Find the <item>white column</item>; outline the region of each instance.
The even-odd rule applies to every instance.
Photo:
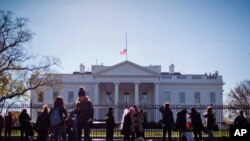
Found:
[[[99,105],[100,104],[99,101],[99,83],[96,83],[94,87],[94,105]],[[94,116],[95,119],[100,119],[99,114],[99,109],[97,108],[94,113],[95,113]]]
[[[154,96],[154,105],[159,105],[159,83],[155,83]]]
[[[139,105],[139,83],[137,82],[133,83],[135,84],[135,93],[134,91],[135,95],[135,105]]]
[[[118,115],[118,110],[117,106],[118,108],[117,104],[118,106],[119,94],[119,82],[115,82],[114,85],[115,83],[115,89],[114,100],[114,104],[116,108],[114,108],[114,116],[115,122],[119,122]]]
[[[115,91],[114,100],[114,104],[117,106],[119,98],[119,83],[117,82],[113,83],[115,84]]]
[[[155,83],[154,96],[154,105],[159,105],[159,83]],[[157,116],[157,113],[155,113],[154,121],[159,121],[159,116]],[[155,111],[156,112],[159,112],[157,111],[159,110]]]
[[[99,101],[99,83],[96,83],[94,89],[94,104],[96,105],[100,104]]]

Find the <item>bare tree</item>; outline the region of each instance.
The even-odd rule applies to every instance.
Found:
[[[229,107],[230,111],[228,113],[228,118],[233,117],[233,118],[238,115],[240,110],[244,111],[245,115],[249,122],[250,120],[250,80],[246,80],[239,83],[234,89],[230,91],[229,95],[229,99],[228,104],[229,102]]]
[[[59,80],[52,74],[53,68],[61,64],[58,58],[48,56],[44,57],[40,57],[36,55],[32,55],[29,51],[30,46],[29,43],[32,40],[33,34],[27,27],[28,20],[25,18],[14,17],[14,13],[7,11],[0,11],[0,103],[8,99],[21,96],[27,93],[28,91],[36,89],[41,86],[53,86],[59,83]]]

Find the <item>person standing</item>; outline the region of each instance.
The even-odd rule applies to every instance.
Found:
[[[143,136],[141,137],[145,139],[145,126],[147,122],[147,117],[146,113],[144,113],[142,109],[140,109],[140,113],[142,113],[143,117],[143,121],[142,125],[143,131],[141,136]]]
[[[19,117],[20,129],[21,135],[20,139],[21,137],[21,141],[26,140],[24,141],[28,141],[29,139],[31,129],[28,128],[31,128],[30,123],[31,118],[30,117],[28,114],[26,109],[23,109],[20,114]],[[24,136],[25,133],[25,138]]]
[[[143,114],[139,108],[138,110],[136,106],[136,108],[134,107],[136,109],[135,112],[135,116],[134,114],[133,118],[132,122],[133,120],[134,132],[135,134],[133,135],[137,138],[142,137],[143,131],[143,126],[144,118]]]
[[[4,119],[2,115],[0,113],[0,141],[2,141],[2,131],[4,124]]]
[[[243,111],[240,111],[240,115],[235,118],[234,123],[236,125],[247,125],[248,123],[247,119],[244,117],[244,115]]]
[[[123,128],[122,126],[121,134],[125,135],[124,136],[124,140],[122,141],[130,141],[131,138],[130,137],[132,134],[132,141],[134,137],[133,136],[134,131],[133,124],[133,118],[135,114],[135,109],[132,107],[130,107],[129,110],[129,112],[125,115],[123,123]]]
[[[168,132],[168,140],[171,141],[171,132],[173,128],[174,124],[174,121],[173,114],[170,108],[169,107],[169,103],[164,103],[166,104],[159,109],[159,110],[162,114],[163,118],[162,120],[163,124],[163,141],[167,140],[166,139],[166,132]]]
[[[66,119],[67,113],[67,112],[64,106],[64,103],[62,97],[58,96],[55,99],[53,107],[49,113],[50,118],[50,122],[51,128],[53,135],[53,139],[54,141],[58,141],[62,135],[63,141],[66,141],[66,131],[64,121],[65,117]],[[56,119],[58,120],[55,120]]]
[[[213,134],[213,129],[215,125],[215,121],[216,123],[214,115],[212,112],[212,107],[210,106],[209,105],[205,113],[204,114],[204,118],[206,118],[206,126],[208,133],[208,140],[212,141],[214,137]]]
[[[115,124],[113,113],[113,107],[109,107],[108,110],[108,112],[105,117],[106,123],[106,141],[113,141],[114,128]]]
[[[10,141],[11,139],[11,134],[13,121],[12,112],[9,111],[7,116],[5,116],[5,126],[4,124],[5,130],[5,141]]]
[[[68,141],[74,141],[74,131],[73,133],[74,129],[73,131],[74,125],[72,118],[72,115],[70,114],[68,114],[67,118],[65,120],[66,129],[66,133],[68,136]]]
[[[47,105],[43,105],[43,107],[41,115],[39,115],[36,122],[38,129],[38,141],[46,141],[48,137],[48,133],[50,125],[49,111],[49,107]]]
[[[90,141],[92,140],[90,136],[90,129],[93,122],[94,111],[92,103],[89,98],[90,97],[86,96],[85,88],[84,87],[80,87],[82,88],[79,88],[78,97],[78,101],[77,99],[75,110],[77,117],[77,140],[80,141],[81,141],[82,128],[83,130],[84,128],[84,140],[86,141]]]
[[[181,111],[177,113],[176,123],[176,127],[179,131],[179,141],[182,137],[183,140],[184,136],[184,132],[188,131],[187,130],[187,118],[186,120],[187,115],[187,111],[186,109],[182,109]]]
[[[203,126],[200,113],[196,111],[196,110],[195,108],[191,108],[191,112],[189,118],[191,119],[191,123],[193,130],[195,141],[203,140],[202,139],[202,128]],[[198,137],[197,135],[199,135],[199,139]]]

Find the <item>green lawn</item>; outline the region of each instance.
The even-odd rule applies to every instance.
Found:
[[[156,130],[145,131],[145,136],[148,137],[162,137],[163,135],[163,134],[162,130],[160,130],[156,129]],[[104,130],[92,130],[91,132],[91,136],[104,137],[106,136],[106,131]],[[227,137],[229,136],[229,132],[227,131],[216,131],[218,132],[214,132],[214,136],[217,137]],[[115,131],[114,136],[115,137],[121,137],[124,136],[120,134],[120,131]],[[172,134],[173,137],[178,137],[179,135],[180,134],[176,131],[173,131]],[[203,136],[205,137],[208,135],[204,133],[203,132]]]
[[[153,129],[151,130],[146,130],[145,132],[145,136],[148,137],[162,137],[163,135],[162,130],[158,129]],[[96,137],[105,137],[106,135],[106,130],[104,129],[92,129],[91,132],[91,136]],[[222,136],[228,137],[229,135],[229,131],[225,131],[227,130],[223,131],[220,131],[214,132],[214,136],[217,137],[224,137]],[[12,130],[12,132],[11,136],[20,136],[20,130]],[[115,130],[114,137],[122,137],[124,136],[120,134],[120,130]],[[178,135],[179,135],[177,131],[173,131],[172,134],[173,137],[178,137]],[[208,135],[203,133],[203,136],[205,137]],[[2,131],[2,135],[4,135],[4,131]],[[37,135],[36,133],[35,136]]]

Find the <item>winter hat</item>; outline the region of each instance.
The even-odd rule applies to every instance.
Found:
[[[80,87],[79,90],[78,94],[79,98],[81,96],[86,96],[85,89],[84,87]]]

